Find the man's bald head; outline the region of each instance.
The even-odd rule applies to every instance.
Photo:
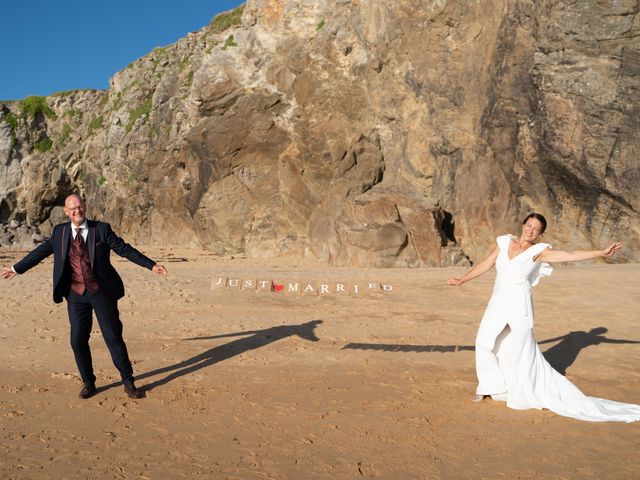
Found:
[[[75,194],[72,194],[65,198],[65,207],[69,206],[70,204],[73,205],[77,204],[78,202],[83,203],[82,200],[79,195]]]
[[[85,219],[85,206],[83,200],[77,194],[73,194],[68,196],[65,200],[65,204],[64,211],[67,216],[76,227],[80,226],[84,223]]]

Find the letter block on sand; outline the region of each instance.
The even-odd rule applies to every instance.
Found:
[[[370,296],[376,296],[381,294],[382,293],[381,284],[376,282],[367,282],[365,285],[365,290],[367,295]]]
[[[304,282],[302,283],[301,284],[301,290],[303,295],[306,296],[317,296],[318,294],[318,289],[319,291],[318,285],[314,283]]]
[[[349,293],[347,282],[336,282],[333,286],[333,292],[337,295],[348,295]]]
[[[211,290],[214,291],[222,291],[226,286],[227,281],[227,277],[226,276],[214,275],[212,278],[211,286]]]
[[[297,296],[301,295],[301,288],[302,286],[300,282],[285,282],[283,283],[284,287],[284,291],[285,295],[290,296]]]
[[[241,281],[240,288],[240,292],[243,297],[251,296],[255,294],[256,288],[256,280],[254,279],[242,279]]]
[[[323,295],[327,295],[332,293],[331,290],[332,284],[329,282],[323,282],[325,281],[318,283],[318,295],[322,296]]]
[[[272,281],[270,280],[262,279],[258,279],[256,282],[256,293],[261,294],[270,294],[272,291]]]
[[[349,283],[348,286],[349,295],[353,296],[354,297],[359,297],[363,296],[366,292],[366,284],[362,282],[355,282],[353,283]]]

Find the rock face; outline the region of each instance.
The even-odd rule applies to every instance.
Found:
[[[441,266],[479,261],[494,247],[493,236],[506,232],[519,233],[520,220],[531,209],[543,213],[551,223],[546,238],[560,248],[594,248],[620,238],[627,242],[621,260],[640,260],[640,105],[640,1],[586,1],[570,3],[505,0],[492,2],[391,0],[248,0],[239,23],[223,29],[221,17],[173,45],[157,49],[112,77],[109,91],[75,91],[45,98],[48,111],[5,101],[0,112],[0,223],[13,221],[46,234],[61,215],[58,206],[68,193],[80,190],[87,198],[91,216],[108,220],[129,240],[145,244],[200,244],[218,253],[251,256],[305,255],[338,265],[387,266]]]

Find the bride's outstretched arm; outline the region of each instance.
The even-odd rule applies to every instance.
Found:
[[[499,253],[499,249],[497,246],[492,253],[487,257],[479,263],[473,267],[461,278],[452,278],[447,281],[447,284],[453,286],[459,286],[471,280],[480,276],[485,273],[492,268],[495,263],[497,257]]]
[[[615,242],[603,250],[583,250],[569,251],[555,250],[548,248],[544,250],[541,254],[536,257],[535,261],[552,262],[562,262],[579,261],[612,256],[619,252],[622,247],[622,242]]]

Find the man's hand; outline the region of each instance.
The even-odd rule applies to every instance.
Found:
[[[157,264],[152,267],[152,272],[163,276],[167,276],[169,274],[168,273],[165,267],[161,265]]]
[[[10,268],[5,267],[0,270],[0,276],[1,278],[10,280],[16,276],[16,273]]]
[[[447,284],[451,286],[459,286],[463,284],[464,282],[460,279],[456,278],[452,278],[448,280],[447,279]]]

